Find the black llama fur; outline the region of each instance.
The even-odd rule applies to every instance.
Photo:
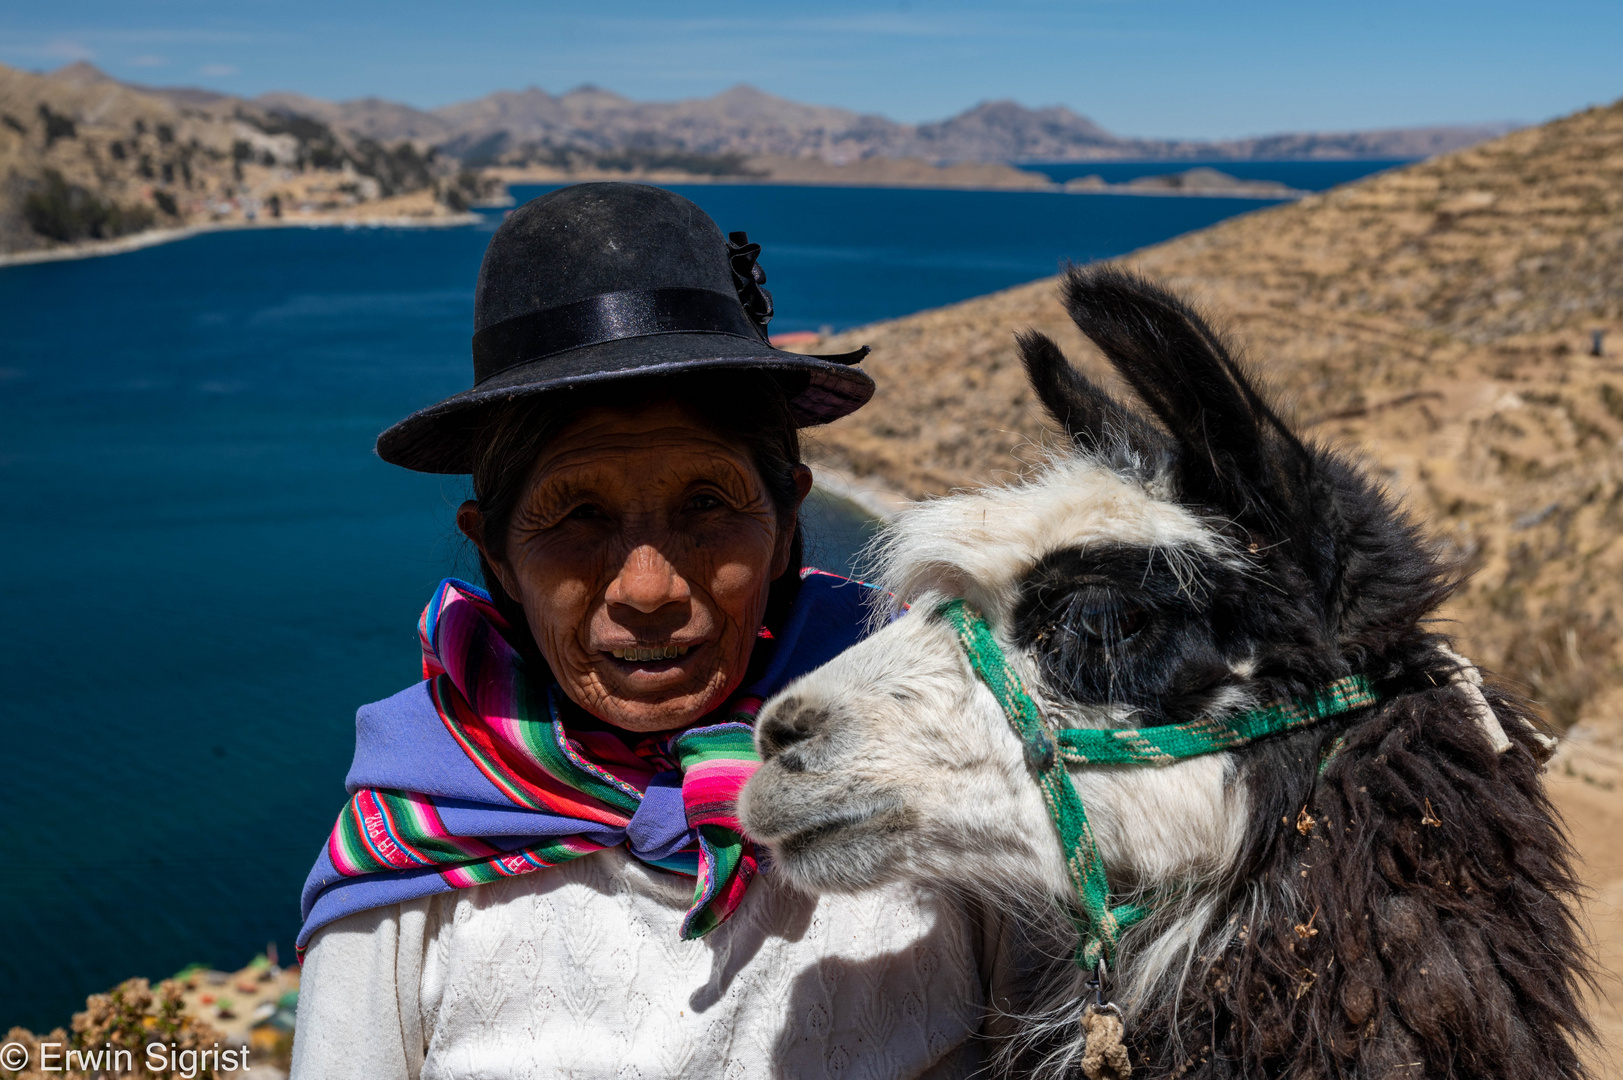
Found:
[[[1579,891],[1571,847],[1542,789],[1543,729],[1525,701],[1490,684],[1484,693],[1512,745],[1496,754],[1451,677],[1459,668],[1430,619],[1459,581],[1390,498],[1349,461],[1292,433],[1220,339],[1184,301],[1117,268],[1069,269],[1061,291],[1068,312],[1155,417],[1153,425],[1077,374],[1050,339],[1028,332],[1019,341],[1030,378],[1043,404],[1083,452],[1120,468],[1168,478],[1175,498],[1252,555],[1243,577],[1209,565],[1179,597],[1159,594],[1142,550],[1073,550],[1045,558],[1025,577],[1013,633],[1036,654],[1052,690],[1082,702],[1127,701],[1140,708],[1139,726],[1186,720],[1223,688],[1244,685],[1259,701],[1300,696],[1350,673],[1366,674],[1384,694],[1380,705],[1236,751],[1238,781],[1249,785],[1254,816],[1207,949],[1182,985],[1135,1017],[1129,1035],[1138,1076],[1161,1078],[1574,1078],[1587,1076],[1574,1044],[1591,1033],[1579,999],[1591,974],[1571,906]]]

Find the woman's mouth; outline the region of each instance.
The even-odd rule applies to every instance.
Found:
[[[636,646],[611,650],[611,654],[617,659],[636,663],[674,659],[685,655],[690,650],[688,645],[672,645],[660,646]]]

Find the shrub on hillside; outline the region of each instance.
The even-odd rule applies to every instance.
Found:
[[[325,124],[312,118],[293,113],[273,112],[263,115],[246,113],[239,109],[236,115],[238,120],[251,125],[270,135],[292,135],[297,142],[296,166],[302,171],[307,168],[323,170],[340,168],[346,156],[335,133]]]
[[[350,159],[359,174],[372,177],[378,181],[381,195],[385,197],[426,187],[433,183],[432,165],[436,156],[431,149],[426,155],[420,154],[412,144],[404,141],[391,149],[369,139],[359,139],[356,144],[355,153]]]
[[[596,167],[603,170],[628,172],[659,171],[677,172],[700,176],[757,176],[763,174],[748,167],[746,156],[735,153],[712,154],[630,148],[616,153],[598,155],[595,160]]]
[[[462,212],[475,203],[494,199],[505,193],[501,180],[464,168],[453,178],[447,178],[436,183],[437,194],[440,202],[453,211]]]
[[[68,181],[57,170],[46,170],[40,186],[26,197],[23,209],[24,217],[31,229],[39,235],[63,242],[92,238],[106,239],[141,231],[152,226],[156,217],[151,209],[143,205],[124,207]]]
[[[43,122],[47,148],[60,138],[76,138],[76,125],[70,116],[56,113],[45,103],[39,103],[38,112]]]

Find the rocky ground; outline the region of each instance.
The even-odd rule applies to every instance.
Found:
[[[1475,575],[1447,611],[1468,655],[1526,688],[1573,737],[1551,781],[1588,864],[1600,953],[1615,973],[1623,953],[1623,798],[1615,789],[1623,770],[1623,369],[1623,105],[1622,101],[1284,206],[1259,211],[1134,254],[1123,261],[1190,294],[1224,326],[1310,434],[1361,456]],[[1012,332],[1033,325],[1056,337],[1082,367],[1104,379],[1101,362],[1064,318],[1051,280],[796,347],[821,353],[870,344],[879,394],[872,406],[817,435],[819,460],[875,502],[891,495],[915,497],[1020,474],[1055,438],[1036,413],[1013,347]],[[1623,1049],[1622,986],[1612,976],[1597,1015]]]

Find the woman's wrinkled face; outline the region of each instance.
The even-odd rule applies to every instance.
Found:
[[[589,409],[551,440],[538,457],[510,522],[503,559],[490,558],[475,503],[464,503],[458,523],[483,551],[508,593],[521,603],[540,649],[567,696],[594,716],[629,731],[655,731],[685,726],[718,706],[741,684],[766,606],[770,583],[787,568],[796,515],[779,515],[747,450],[712,432],[681,404],[651,404],[636,409]],[[802,470],[800,496],[810,490],[810,472]]]

